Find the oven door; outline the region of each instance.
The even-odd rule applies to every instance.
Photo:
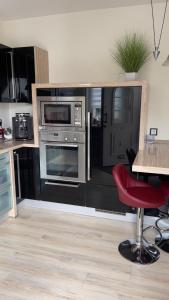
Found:
[[[85,144],[81,144],[52,142],[41,142],[40,147],[40,166],[41,178],[44,179],[60,181],[81,182],[83,183],[86,182],[86,174],[85,151]]]
[[[46,102],[42,101],[41,104],[41,122],[42,126],[60,126],[65,127],[74,126],[73,104],[72,102],[55,102],[49,101],[51,102]]]

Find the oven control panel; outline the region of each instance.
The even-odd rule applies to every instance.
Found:
[[[74,132],[50,130],[41,130],[40,133],[40,140],[43,141],[55,142],[72,143],[85,143],[86,136],[85,132]]]

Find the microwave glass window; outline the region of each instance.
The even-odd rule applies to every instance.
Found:
[[[69,104],[56,104],[58,105],[50,104],[45,104],[44,107],[44,120],[46,124],[71,124],[71,105]]]
[[[64,146],[59,146],[47,145],[46,148],[46,169],[47,175],[60,176],[67,177],[78,178],[78,147]]]

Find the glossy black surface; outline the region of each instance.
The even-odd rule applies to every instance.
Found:
[[[22,148],[15,151],[19,156],[20,175],[21,185],[21,198],[32,199],[37,199],[40,192],[40,184],[39,163],[39,149],[33,148]],[[16,188],[16,194],[18,198],[18,191],[17,170],[17,165],[16,156],[14,155],[15,176]]]
[[[41,180],[41,190],[39,195],[39,199],[41,200],[53,202],[68,204],[73,205],[81,206],[85,206],[85,191],[84,189],[85,185],[83,184],[81,184],[77,187],[55,186],[57,185],[44,184],[48,182],[44,180]]]
[[[24,102],[31,103],[32,101],[32,97],[31,84],[35,82],[35,76],[34,55],[34,48],[32,47],[21,47],[19,48],[14,48],[13,51],[14,75],[15,73],[15,101],[18,102]]]
[[[75,88],[41,88],[37,89],[37,96],[62,96],[66,97],[79,96],[85,96],[86,90],[85,88],[79,88],[73,87]]]
[[[112,167],[117,163],[128,163],[126,155],[126,149],[129,148],[138,149],[139,129],[141,94],[141,87],[124,87],[122,88],[93,88],[87,89],[87,93],[88,109],[91,114],[91,181],[88,182],[86,186],[86,205],[90,207],[94,207],[97,209],[108,210],[119,213],[123,213],[130,212],[132,209],[122,204],[119,200],[116,187],[112,175]]]
[[[0,46],[0,102],[21,102],[32,103],[32,97],[31,84],[35,82],[35,76],[34,53],[34,47],[29,47],[11,48],[1,45]]]
[[[11,57],[12,53],[12,49],[4,45],[0,45],[0,102],[8,102],[13,101],[12,78]]]

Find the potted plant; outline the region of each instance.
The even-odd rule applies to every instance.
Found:
[[[149,46],[147,42],[143,36],[135,33],[133,34],[126,34],[121,40],[117,41],[116,47],[113,53],[113,58],[121,67],[125,72],[126,74],[126,79],[131,80],[137,79],[136,78],[137,74],[139,70],[143,65],[149,58],[151,53]]]

